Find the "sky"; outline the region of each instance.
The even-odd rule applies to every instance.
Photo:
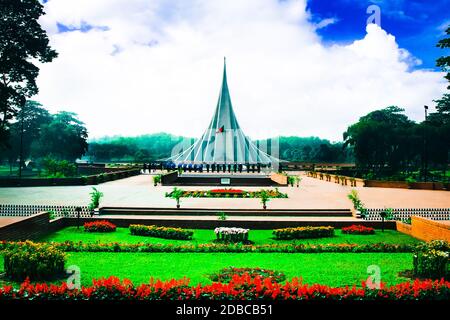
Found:
[[[51,0],[43,2],[46,15],[39,20],[49,35],[51,45],[60,55],[51,63],[43,64],[38,78],[39,94],[33,98],[53,112],[64,110],[76,112],[87,127],[91,138],[119,135],[133,136],[150,133],[163,132],[198,138],[208,126],[217,103],[223,69],[223,56],[227,57],[227,77],[234,110],[244,132],[253,139],[283,135],[316,136],[339,142],[346,128],[368,112],[393,105],[404,108],[408,116],[417,121],[423,120],[423,106],[428,104],[434,110],[433,100],[441,97],[447,87],[441,71],[435,67],[436,57],[449,53],[435,47],[437,41],[444,36],[445,27],[450,23],[450,0],[423,1],[299,0]],[[373,23],[367,24],[368,18],[375,16],[379,9],[380,19],[369,19]]]

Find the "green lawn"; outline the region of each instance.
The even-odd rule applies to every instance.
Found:
[[[215,272],[224,267],[234,266],[239,267],[263,267],[283,271],[289,279],[296,277],[302,277],[305,283],[319,283],[333,286],[354,285],[360,285],[361,281],[368,278],[367,267],[371,265],[378,265],[381,269],[381,280],[389,285],[409,280],[397,276],[398,272],[412,268],[412,253],[332,253],[310,254],[262,253],[70,253],[66,266],[77,265],[81,271],[82,285],[91,285],[91,279],[114,275],[120,278],[128,278],[136,284],[145,283],[152,277],[162,279],[181,278],[185,276],[191,279],[191,284],[204,283],[210,282],[206,275]],[[0,259],[0,269],[4,268],[3,263]]]
[[[96,242],[107,243],[111,242],[132,243],[171,243],[176,244],[199,243],[208,243],[215,239],[215,233],[211,230],[202,230],[200,229],[194,230],[194,239],[189,241],[183,240],[170,240],[158,238],[130,235],[128,228],[118,228],[116,232],[110,233],[92,233],[84,232],[81,226],[79,230],[75,227],[67,227],[41,239],[41,241],[45,241],[62,242],[67,240],[89,242]],[[374,235],[352,235],[342,234],[340,230],[336,230],[336,235],[331,238],[309,239],[295,241],[297,243],[325,244],[330,243],[349,243],[366,244],[382,242],[392,244],[401,244],[418,243],[419,241],[409,236],[393,230],[387,230],[383,233],[378,229]],[[272,239],[272,230],[250,230],[248,238],[256,243],[254,244],[280,243],[293,243],[294,241],[283,241]]]

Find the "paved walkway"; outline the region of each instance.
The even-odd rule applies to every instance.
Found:
[[[1,228],[14,223],[27,219],[27,217],[0,217],[0,228]]]
[[[289,195],[289,199],[272,199],[268,204],[268,208],[279,209],[347,209],[353,207],[346,195],[350,192],[351,187],[341,185],[304,176],[300,188],[292,187],[278,188]],[[172,187],[154,187],[150,175],[141,175],[101,184],[95,187],[105,194],[100,205],[107,206],[160,207],[175,207],[175,201],[164,196],[166,192],[172,191]],[[385,207],[400,208],[450,208],[450,191],[415,190],[382,188],[370,188],[356,187],[363,202],[367,208],[381,208]],[[88,205],[90,197],[91,186],[73,186],[71,187],[38,187],[0,188],[0,204],[36,204],[59,205]],[[182,207],[193,208],[245,208],[254,209],[262,207],[258,199],[229,199],[207,198],[186,198],[181,201]],[[211,189],[207,187],[186,187],[187,190]],[[241,189],[256,190],[261,188],[249,187],[245,187]]]

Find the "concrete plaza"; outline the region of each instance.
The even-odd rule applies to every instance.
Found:
[[[299,187],[283,187],[279,190],[288,194],[289,199],[272,199],[268,204],[268,208],[277,209],[344,209],[353,207],[351,203],[347,198],[347,194],[353,188],[304,176]],[[172,187],[153,186],[151,175],[140,175],[125,179],[108,182],[95,186],[99,190],[105,194],[101,201],[101,206],[159,207],[171,208],[175,206],[175,201],[165,197],[165,193],[171,191]],[[364,204],[368,208],[450,208],[450,192],[446,191],[398,189],[382,188],[370,188],[356,187]],[[0,188],[0,204],[87,205],[90,201],[91,186],[71,186],[69,187],[32,187]],[[213,209],[230,208],[256,209],[261,207],[259,199],[237,199],[199,198],[183,198],[180,206],[187,208],[209,208]],[[188,190],[211,189],[211,187],[184,187]],[[261,188],[243,187],[247,190],[256,190]]]

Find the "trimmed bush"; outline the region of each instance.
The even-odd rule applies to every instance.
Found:
[[[281,229],[277,229],[273,230],[273,234],[275,239],[279,240],[302,239],[306,239],[328,237],[334,237],[334,228],[330,226],[322,227],[307,227],[285,228]]]
[[[50,244],[40,243],[35,243],[28,241],[21,246],[12,247],[4,251],[4,268],[7,278],[17,281],[21,281],[27,278],[31,280],[46,280],[53,279],[64,274],[65,270],[64,269],[66,254],[55,246]]]
[[[417,246],[413,256],[414,276],[418,277],[435,279],[446,278],[450,278],[450,269],[449,271],[450,263],[450,245],[448,242],[440,240],[437,240]]]
[[[146,236],[161,238],[167,239],[186,240],[191,240],[193,235],[193,231],[180,228],[176,228],[159,226],[152,225],[148,226],[144,225],[138,225],[134,224],[129,226],[130,233],[133,235]]]
[[[366,227],[362,225],[352,225],[348,227],[344,227],[341,229],[342,233],[347,234],[366,235],[371,235],[375,233],[375,229],[370,227]]]
[[[102,232],[100,233],[115,232],[116,230],[116,225],[108,221],[95,221],[93,222],[88,222],[84,224],[84,231],[89,232]]]
[[[209,279],[215,282],[227,283],[231,281],[235,275],[242,276],[247,273],[251,278],[260,277],[263,279],[269,278],[272,282],[281,282],[287,279],[283,272],[265,269],[257,268],[240,268],[230,267],[228,268],[223,268],[217,273],[212,274],[208,276]]]

